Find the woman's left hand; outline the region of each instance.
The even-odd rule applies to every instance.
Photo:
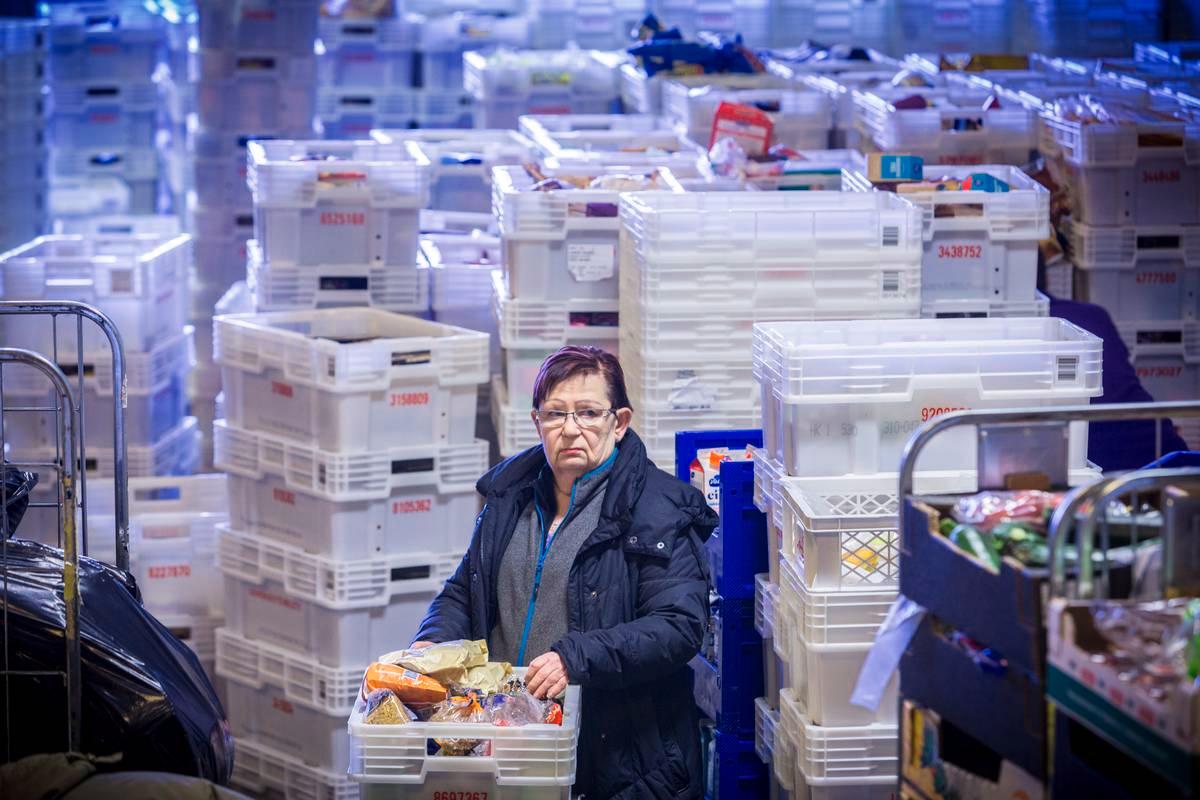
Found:
[[[529,692],[539,699],[554,698],[561,694],[566,688],[568,684],[568,675],[564,664],[560,656],[554,652],[548,652],[536,658],[529,664],[525,678],[526,686]]]

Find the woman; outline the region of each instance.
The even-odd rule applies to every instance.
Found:
[[[528,667],[527,686],[538,697],[556,696],[571,682],[584,690],[575,793],[591,800],[631,800],[702,797],[703,789],[698,723],[688,662],[700,649],[708,618],[707,562],[703,544],[718,523],[699,491],[654,467],[630,425],[632,414],[619,361],[595,347],[565,347],[546,358],[535,380],[532,417],[542,444],[500,463],[476,485],[486,500],[469,549],[457,571],[433,603],[417,637],[418,643],[487,638],[493,657]]]

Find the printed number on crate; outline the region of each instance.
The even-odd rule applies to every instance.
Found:
[[[982,259],[982,245],[960,244],[955,245],[939,245],[937,253],[939,259]]]
[[[430,394],[427,392],[407,392],[403,393],[394,393],[389,396],[389,407],[405,407],[427,405],[430,403]]]
[[[432,793],[431,800],[489,800],[489,792],[465,791],[436,791]]]
[[[922,421],[927,421],[938,416],[954,412],[971,410],[966,407],[924,407],[921,411],[921,417]]]

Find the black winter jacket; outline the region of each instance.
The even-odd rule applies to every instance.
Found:
[[[600,523],[579,550],[568,579],[568,634],[552,647],[565,663],[570,682],[584,688],[575,794],[591,800],[675,800],[704,796],[698,725],[689,660],[698,652],[707,627],[709,577],[704,545],[719,520],[696,489],[654,467],[638,437],[630,430],[619,446],[604,499]],[[487,639],[498,619],[496,575],[523,508],[531,501],[537,474],[547,463],[540,445],[498,464],[476,486],[485,499],[467,555],[430,608],[416,639],[439,642],[461,639]]]

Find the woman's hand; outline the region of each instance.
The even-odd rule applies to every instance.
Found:
[[[422,641],[411,643],[410,648],[411,650],[422,649],[433,646],[434,642]]]
[[[539,699],[553,698],[559,696],[566,688],[568,684],[568,677],[566,668],[560,656],[554,652],[548,652],[536,658],[530,663],[525,676],[526,687],[533,696]]]

